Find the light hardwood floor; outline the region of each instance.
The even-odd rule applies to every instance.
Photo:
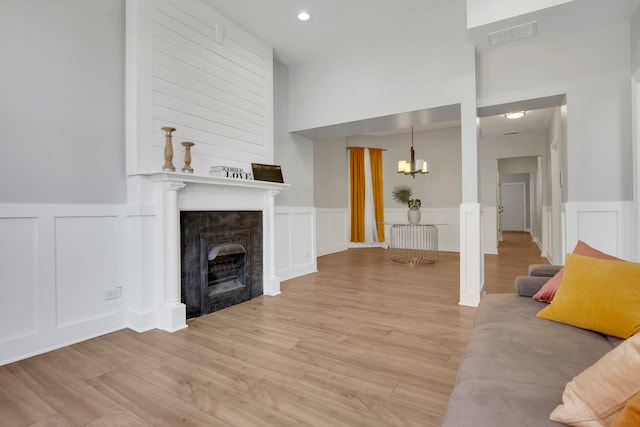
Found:
[[[487,293],[504,293],[515,292],[514,285],[514,277],[527,274],[527,269],[529,264],[548,264],[546,258],[541,257],[539,247],[533,242],[530,234],[525,232],[503,232],[504,241],[500,242],[498,250],[500,256],[492,255],[485,255],[485,286]]]
[[[412,267],[392,263],[384,249],[354,249],[318,258],[319,272],[283,283],[280,297],[263,297],[190,321],[187,329],[171,334],[156,330],[139,334],[126,329],[0,368],[0,426],[191,426],[439,426],[473,322],[475,308],[458,306],[459,254],[442,252],[436,264]],[[486,280],[488,292],[511,291],[515,274],[524,274],[529,263],[543,261],[536,250],[519,248],[505,248],[502,256],[486,256]]]

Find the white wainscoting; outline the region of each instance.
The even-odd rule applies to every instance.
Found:
[[[161,237],[158,210],[155,205],[127,205],[126,225],[127,245],[123,250],[126,260],[127,280],[125,284],[127,291],[123,297],[128,308],[128,327],[137,332],[143,332],[156,328],[158,324],[158,308],[163,297],[161,286],[157,286],[162,280],[163,271],[158,249],[160,245],[158,241]]]
[[[95,205],[24,205],[0,204],[0,268],[3,284],[0,288],[0,365],[8,363],[128,327],[139,332],[158,327],[158,303],[162,297],[157,286],[161,270],[154,247],[157,242],[140,236],[153,236],[157,227],[157,212],[155,206]],[[316,257],[315,208],[276,208],[275,222],[277,275],[283,280],[317,271]],[[105,291],[122,287],[122,297],[106,300]]]
[[[316,208],[316,218],[317,256],[320,256],[347,250],[349,241],[349,213],[348,209],[339,208]]]
[[[460,252],[460,237],[459,208],[421,208],[421,224],[436,224],[438,231],[438,248],[440,251],[455,252]],[[390,223],[407,223],[407,209],[403,208],[389,208],[385,210],[385,222]],[[385,226],[385,235],[388,240],[390,225]]]
[[[623,259],[632,259],[634,241],[632,233],[633,209],[633,201],[613,201],[611,202],[571,202],[562,204],[562,212],[564,236],[563,243],[564,253],[572,251],[579,239],[604,252]]]
[[[0,204],[0,268],[3,284],[0,289],[0,365],[84,340],[126,327],[126,315],[123,300],[127,289],[122,289],[123,297],[106,300],[105,291],[124,286],[124,254],[121,248],[125,247],[124,223],[125,207],[118,205],[74,205]]]
[[[311,273],[317,272],[316,237],[316,213],[314,207],[275,207],[275,226],[276,272],[281,281]]]
[[[349,209],[327,208],[316,208],[317,255],[320,256],[347,250],[349,246],[349,237],[350,233],[349,222]],[[439,247],[440,251],[460,252],[459,217],[459,208],[422,208],[421,223],[426,224],[436,224],[438,229]],[[401,208],[386,208],[385,213],[385,222],[392,223],[407,223],[407,209]],[[390,234],[390,224],[385,226],[385,237],[387,245]]]

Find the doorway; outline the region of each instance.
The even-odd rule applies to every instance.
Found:
[[[507,173],[526,173],[530,174],[522,182],[528,183],[530,190],[526,201],[529,205],[528,223],[525,227],[525,233],[530,234],[541,255],[551,261],[561,255],[562,230],[560,208],[563,189],[559,181],[563,162],[562,155],[566,148],[566,125],[567,117],[566,96],[562,94],[547,97],[516,101],[503,104],[478,107],[479,125],[479,138],[480,198],[484,212],[484,246],[485,254],[499,254],[498,245],[505,239],[502,232],[502,220],[503,206],[501,200],[500,175]],[[534,159],[530,169],[505,171],[498,168],[506,159]],[[525,114],[516,120],[509,120],[505,113],[521,111]]]
[[[541,156],[526,156],[522,157],[497,159],[497,187],[496,191],[498,203],[497,226],[497,239],[499,244],[512,234],[507,235],[506,232],[513,232],[526,233],[531,241],[540,246],[543,239],[542,232],[542,161]]]
[[[504,182],[501,187],[502,194],[501,195],[502,205],[501,214],[502,232],[515,231],[524,232],[526,228],[527,207],[526,200],[526,187],[524,182]]]

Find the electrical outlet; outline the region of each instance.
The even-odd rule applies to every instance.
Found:
[[[119,298],[122,296],[122,287],[116,287],[105,291],[104,296],[104,300],[109,300]]]

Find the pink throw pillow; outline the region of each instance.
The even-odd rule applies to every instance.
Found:
[[[536,300],[550,303],[553,299],[562,280],[564,268],[562,268],[550,279],[542,287],[532,298]],[[602,252],[579,240],[576,245],[573,251],[573,254],[595,258],[609,260],[620,260],[620,259]]]

